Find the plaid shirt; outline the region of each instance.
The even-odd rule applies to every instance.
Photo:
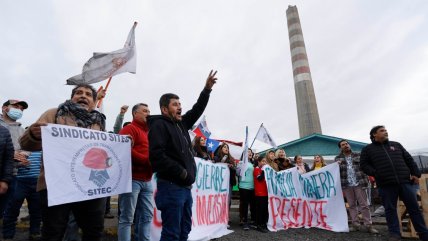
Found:
[[[368,179],[367,175],[363,173],[360,169],[360,153],[355,153],[353,152],[351,153],[353,166],[355,173],[356,178],[359,185],[359,186],[366,187],[368,186]],[[349,185],[348,181],[347,162],[344,154],[340,153],[339,155],[335,157],[335,162],[340,162],[339,166],[340,168],[340,173],[341,183],[342,187],[346,187]]]

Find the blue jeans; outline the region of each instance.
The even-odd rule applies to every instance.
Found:
[[[188,240],[188,234],[190,233],[192,225],[192,205],[193,201],[191,191],[189,188],[182,187],[170,182],[158,178],[157,189],[157,193],[155,197],[156,206],[161,211],[162,225],[162,229],[160,241],[184,241]]]
[[[21,207],[25,199],[27,199],[29,212],[30,216],[30,234],[40,234],[41,220],[40,199],[40,195],[36,192],[37,178],[16,178],[16,183],[15,190],[8,203],[4,214],[3,225],[3,237],[8,239],[12,239],[15,235],[17,219],[19,215]]]
[[[131,227],[133,223],[135,213],[135,221],[134,234],[138,241],[150,241],[150,234],[151,222],[153,218],[153,206],[152,202],[153,190],[151,181],[146,182],[142,181],[132,180],[132,193],[119,194],[119,204],[120,212],[118,230],[118,241],[131,241]]]
[[[411,219],[415,229],[419,236],[421,240],[428,240],[428,230],[425,224],[424,219],[418,205],[416,194],[415,194],[413,185],[409,184],[401,184],[397,185],[382,187],[379,188],[379,193],[382,198],[382,201],[385,208],[385,213],[389,232],[391,236],[401,236],[398,217],[397,210],[397,200],[399,196],[401,201],[402,200],[406,207]]]

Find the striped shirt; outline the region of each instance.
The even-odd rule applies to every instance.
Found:
[[[42,152],[41,151],[37,151],[35,152],[31,152],[27,159],[31,163],[27,166],[23,166],[18,168],[18,173],[17,178],[36,178],[38,177],[40,173],[41,159]]]

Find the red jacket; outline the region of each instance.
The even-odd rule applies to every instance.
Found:
[[[131,149],[132,167],[132,179],[140,181],[150,181],[152,176],[152,168],[149,159],[148,127],[146,123],[133,120],[131,123],[120,130],[119,134],[124,135],[128,135],[132,136],[134,144]]]
[[[258,167],[255,167],[254,170],[253,174],[254,176],[254,184],[255,196],[268,196],[268,192],[267,187],[266,180],[263,174],[263,180],[258,180],[260,179],[256,178],[262,174],[262,169]]]

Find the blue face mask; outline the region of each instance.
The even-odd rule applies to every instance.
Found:
[[[11,107],[7,113],[8,117],[15,121],[21,118],[23,114],[23,111],[19,109],[15,108],[13,108]]]

